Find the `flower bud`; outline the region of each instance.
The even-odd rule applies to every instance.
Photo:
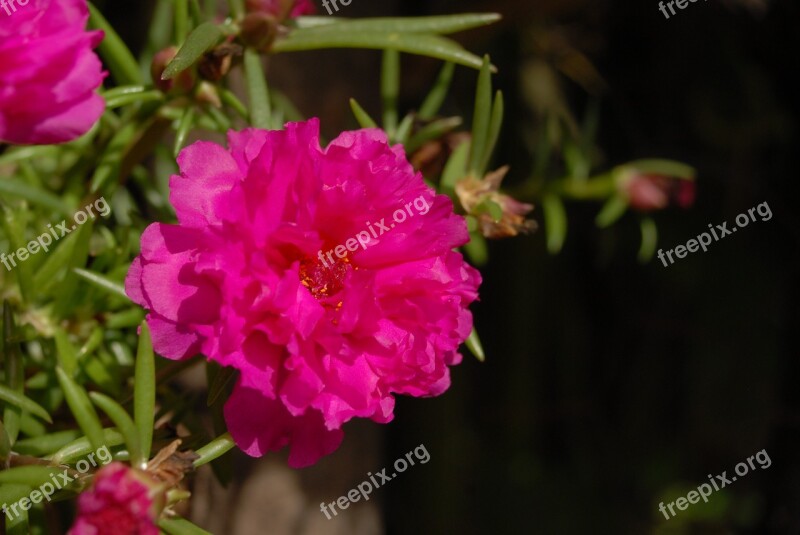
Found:
[[[241,31],[240,36],[245,44],[258,50],[264,52],[268,50],[276,38],[278,31],[278,19],[274,16],[270,14],[262,12],[253,12],[246,15],[241,23]]]
[[[190,70],[186,70],[180,73],[174,78],[167,80],[162,79],[163,73],[167,66],[177,54],[178,48],[174,46],[170,46],[156,53],[153,58],[150,71],[154,86],[158,89],[166,93],[175,90],[182,93],[186,93],[190,91],[194,83],[194,78]]]
[[[156,520],[164,506],[164,486],[146,473],[132,468],[120,462],[113,462],[100,469],[94,476],[93,486],[78,497],[77,518],[67,535],[82,535],[90,533],[97,535],[115,535],[123,533],[136,533],[144,535],[158,535],[159,531],[156,525]]]
[[[535,229],[536,225],[534,221],[525,219],[526,215],[534,209],[533,205],[522,203],[505,194],[499,192],[500,185],[509,168],[506,166],[487,175],[484,179],[480,180],[473,177],[468,177],[456,183],[455,191],[462,205],[467,213],[476,217],[478,221],[482,235],[488,238],[499,238],[512,237],[522,233],[528,233]]]
[[[242,53],[242,47],[236,44],[226,43],[220,45],[203,55],[198,64],[198,72],[203,79],[216,82],[222,79],[231,69],[234,59],[238,58]]]
[[[632,172],[621,181],[622,193],[627,197],[632,208],[641,212],[650,212],[664,209],[670,205],[676,205],[682,208],[687,208],[693,204],[695,196],[695,181],[675,178],[663,175]]]

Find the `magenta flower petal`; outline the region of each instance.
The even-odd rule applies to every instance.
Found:
[[[481,276],[452,250],[469,240],[465,220],[454,213],[450,199],[429,189],[407,161],[401,146],[390,147],[384,132],[372,129],[343,133],[326,148],[320,147],[318,120],[288,124],[285,131],[247,130],[228,134],[229,149],[202,142],[185,149],[179,158],[181,174],[171,178],[171,196],[180,225],[152,224],[142,236],[142,253],[133,264],[125,282],[129,297],[149,310],[148,320],[156,350],[169,358],[183,358],[199,352],[218,363],[240,370],[239,380],[224,410],[229,429],[240,448],[255,457],[289,445],[291,466],[305,466],[334,451],[342,439],[342,425],[354,418],[368,418],[383,424],[393,419],[394,393],[431,397],[445,391],[450,385],[449,366],[460,363],[459,347],[472,331],[472,316],[467,307],[477,299]]]
[[[264,397],[259,391],[250,389],[237,384],[225,407],[224,411],[232,436],[241,449],[249,455],[258,457],[268,452],[290,446],[289,462],[291,466],[299,468],[314,464],[321,457],[329,454],[337,449],[343,438],[343,432],[337,429],[333,430],[326,429],[321,413],[317,411],[310,411],[299,417],[292,416],[281,402]],[[270,424],[264,426],[264,420],[268,420]]]
[[[0,12],[0,141],[21,144],[38,144],[59,143],[75,139],[88,131],[104,111],[105,102],[96,92],[106,74],[99,59],[92,50],[102,41],[103,33],[98,31],[87,32],[88,9],[85,0],[31,0],[24,6],[15,3],[16,11],[7,16],[5,12]]]

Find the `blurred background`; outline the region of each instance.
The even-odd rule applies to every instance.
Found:
[[[233,454],[226,488],[207,470],[196,475],[192,519],[217,534],[470,534],[487,533],[730,534],[800,534],[800,396],[798,250],[800,221],[791,197],[797,174],[799,84],[796,77],[800,11],[796,0],[730,0],[692,3],[666,20],[655,1],[524,0],[352,0],[339,16],[403,16],[493,11],[505,15],[501,24],[455,36],[472,52],[490,54],[499,71],[494,84],[505,92],[507,113],[494,166],[511,165],[505,187],[520,191],[537,168],[535,145],[552,116],[597,117],[596,158],[599,170],[644,157],[674,158],[697,168],[697,200],[689,210],[668,209],[654,215],[661,248],[670,249],[765,201],[775,215],[665,268],[658,260],[638,263],[639,226],[630,213],[608,230],[594,226],[599,204],[568,203],[569,231],[561,254],[548,255],[543,232],[490,243],[481,300],[473,310],[487,356],[485,364],[468,356],[452,371],[453,387],[439,399],[398,399],[395,422],[383,427],[366,421],[348,424],[342,448],[310,469],[291,472],[280,454],[257,461]],[[291,97],[304,116],[320,116],[327,136],[356,126],[346,102],[353,96],[370,112],[378,112],[379,52],[342,50],[277,56],[269,67],[272,84]],[[319,503],[332,501],[422,443],[431,455],[429,463],[418,464],[330,521],[319,510]],[[658,510],[658,502],[671,502],[764,449],[772,461],[668,521]],[[99,4],[126,41],[138,51],[155,1],[114,0]],[[403,56],[403,109],[418,107],[441,66],[436,61]],[[476,71],[459,68],[448,111],[471,117]],[[539,206],[531,215],[543,226]]]

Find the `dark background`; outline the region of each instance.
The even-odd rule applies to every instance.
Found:
[[[508,112],[495,164],[510,163],[509,186],[520,185],[535,163],[523,140],[526,130],[541,127],[524,94],[521,74],[530,61],[554,59],[529,44],[532,35],[556,34],[591,60],[605,82],[589,90],[562,76],[563,97],[578,118],[592,101],[600,104],[599,151],[600,170],[645,156],[682,160],[698,168],[698,199],[691,209],[656,213],[660,246],[668,250],[762,202],[768,202],[774,218],[751,226],[665,269],[657,259],[643,266],[637,262],[638,230],[635,216],[627,215],[611,229],[599,230],[593,224],[599,205],[568,204],[570,229],[563,252],[553,257],[546,252],[543,233],[492,243],[479,304],[473,308],[488,360],[482,364],[468,356],[453,371],[453,388],[437,400],[399,399],[394,422],[386,427],[351,425],[341,451],[304,473],[306,481],[347,462],[360,434],[372,436],[369,463],[328,484],[327,502],[420,444],[424,443],[432,461],[410,469],[374,495],[389,534],[566,533],[800,533],[800,396],[798,389],[798,213],[792,195],[796,172],[798,84],[796,80],[799,12],[796,1],[696,2],[666,20],[654,1],[402,1],[354,0],[341,16],[420,15],[493,10],[506,15],[502,24],[457,36],[472,52],[489,53],[500,71],[494,83],[505,92]],[[328,136],[354,125],[346,103],[354,95],[370,112],[377,113],[378,52],[331,51],[277,57],[272,66],[273,83],[292,97],[306,116],[320,116]],[[658,512],[658,502],[671,502],[694,488],[765,448],[773,464],[756,470],[669,521]],[[437,62],[404,58],[403,105],[417,107],[438,68]],[[137,2],[116,2],[105,10],[128,42],[137,43],[149,12]],[[475,71],[459,69],[448,111],[471,115]]]

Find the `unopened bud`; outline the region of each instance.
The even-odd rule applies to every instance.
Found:
[[[206,81],[202,81],[198,86],[196,93],[196,99],[198,102],[210,104],[217,108],[221,108],[222,104],[218,91],[214,85]]]
[[[187,70],[180,73],[174,78],[167,80],[162,80],[162,75],[167,66],[178,53],[178,48],[173,45],[160,51],[155,54],[151,63],[151,76],[155,87],[165,93],[174,90],[181,92],[189,92],[194,84],[194,78],[191,72]]]
[[[230,43],[225,43],[204,54],[198,64],[198,72],[202,78],[214,82],[221,80],[231,69],[234,59],[242,55],[242,46]]]
[[[693,204],[695,195],[695,185],[693,181],[663,175],[632,172],[625,176],[621,182],[622,191],[628,199],[631,207],[640,212],[649,212],[661,210],[672,204],[685,209]]]
[[[274,16],[268,13],[258,11],[247,14],[241,22],[241,31],[240,36],[245,44],[258,50],[264,52],[268,51],[277,36],[278,30],[278,19]]]

